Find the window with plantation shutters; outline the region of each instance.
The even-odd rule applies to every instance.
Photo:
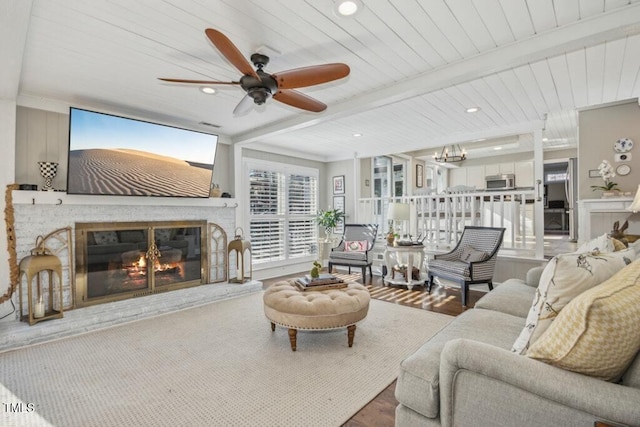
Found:
[[[269,263],[307,257],[317,254],[318,227],[315,219],[318,203],[318,174],[317,170],[286,165],[264,162],[248,165],[249,189],[249,226],[252,249],[252,258],[254,263]]]

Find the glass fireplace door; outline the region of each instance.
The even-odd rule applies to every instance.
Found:
[[[76,264],[77,300],[79,306],[128,298],[163,291],[205,283],[206,261],[206,241],[203,237],[206,232],[206,221],[185,222],[111,223],[76,223]]]

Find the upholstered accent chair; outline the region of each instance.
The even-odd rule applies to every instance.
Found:
[[[433,260],[429,261],[429,275],[428,292],[430,292],[434,282],[434,278],[438,277],[460,283],[461,291],[462,305],[467,306],[469,285],[474,284],[487,283],[490,291],[493,287],[492,281],[499,248],[502,244],[505,228],[474,226],[466,226],[459,241],[453,250],[447,253],[435,255]]]
[[[332,273],[333,266],[347,266],[351,274],[351,267],[357,267],[361,268],[362,274],[362,284],[366,283],[366,270],[369,269],[369,274],[372,279],[372,267],[373,257],[372,250],[374,246],[378,228],[378,224],[345,224],[344,229],[344,233],[340,242],[337,247],[332,248],[328,261],[328,272]]]

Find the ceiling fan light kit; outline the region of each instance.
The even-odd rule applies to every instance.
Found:
[[[180,83],[206,85],[226,84],[231,85],[239,85],[247,94],[234,109],[233,115],[243,114],[249,111],[251,105],[246,100],[251,99],[255,105],[264,105],[270,97],[287,105],[312,112],[320,112],[328,108],[325,104],[294,89],[316,85],[329,82],[343,78],[349,75],[350,69],[346,64],[338,63],[326,64],[299,68],[272,74],[266,73],[263,69],[269,62],[269,57],[262,53],[253,53],[250,58],[256,69],[255,70],[234,44],[223,34],[217,30],[209,28],[205,30],[205,34],[224,57],[243,74],[239,81],[226,82],[199,80],[190,80],[170,78],[160,78],[160,80],[172,83]],[[201,88],[204,93],[215,93],[207,92]]]

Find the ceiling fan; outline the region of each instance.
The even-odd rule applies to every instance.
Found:
[[[158,78],[163,81],[177,83],[238,85],[248,93],[234,109],[234,115],[244,114],[252,107],[252,102],[258,105],[262,105],[271,97],[280,102],[294,107],[313,112],[320,112],[328,108],[325,104],[294,89],[316,85],[336,80],[348,76],[350,72],[349,66],[341,63],[333,63],[299,68],[271,74],[266,73],[262,68],[269,63],[269,57],[259,53],[252,54],[250,58],[256,69],[256,71],[229,38],[216,29],[208,29],[204,30],[207,36],[225,58],[243,74],[239,81],[224,82],[220,81],[196,80],[191,80],[168,78]]]

